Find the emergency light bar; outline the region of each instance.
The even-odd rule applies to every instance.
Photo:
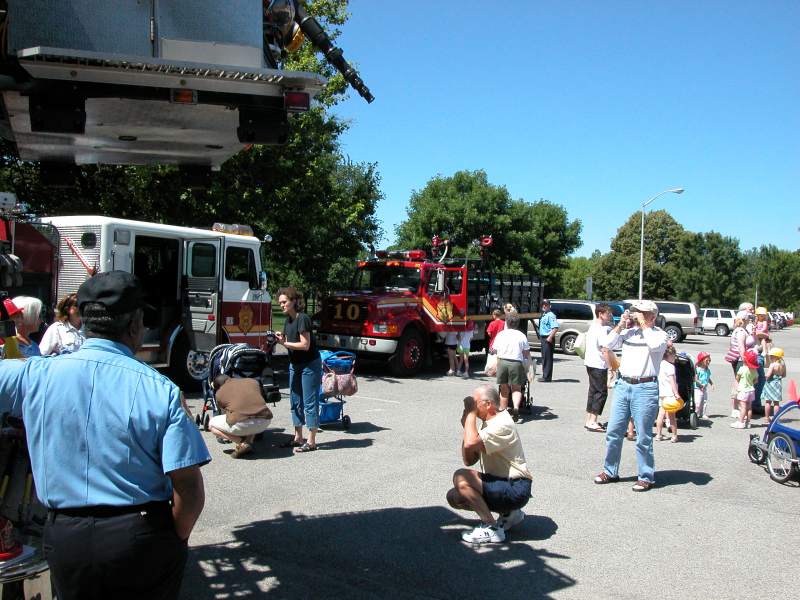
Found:
[[[214,223],[212,227],[212,231],[222,233],[249,236],[254,236],[253,228],[248,225],[236,224]]]
[[[382,259],[391,258],[396,259],[423,260],[427,258],[427,253],[423,250],[405,250],[393,251],[381,250],[375,252],[375,257]]]

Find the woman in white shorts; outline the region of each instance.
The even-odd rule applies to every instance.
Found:
[[[273,416],[262,395],[260,383],[255,379],[249,378],[233,379],[225,376],[215,378],[214,384],[216,401],[222,413],[210,419],[209,428],[218,437],[230,440],[236,444],[232,457],[238,458],[253,451],[253,437],[269,428]]]

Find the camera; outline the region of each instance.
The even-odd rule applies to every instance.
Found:
[[[4,291],[0,291],[0,338],[4,338],[14,336],[16,333],[14,322],[10,318],[4,302],[8,297],[8,293]]]

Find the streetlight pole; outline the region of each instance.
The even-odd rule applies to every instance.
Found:
[[[640,251],[640,261],[639,288],[638,299],[642,301],[643,295],[643,274],[644,252],[644,236],[645,214],[645,208],[658,198],[667,193],[673,193],[680,194],[684,192],[684,188],[671,188],[658,193],[642,204],[641,215],[641,228]]]

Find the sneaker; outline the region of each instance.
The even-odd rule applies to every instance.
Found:
[[[663,441],[666,439],[664,435],[655,435],[653,438],[654,441]]]
[[[526,516],[520,509],[516,509],[505,515],[501,515],[497,522],[497,527],[505,531],[508,531],[522,522]]]
[[[462,533],[462,541],[473,544],[500,543],[505,542],[505,531],[500,526],[490,526],[482,524],[479,526],[474,528],[471,532]]]
[[[739,421],[735,421],[729,425],[732,428],[739,429],[743,429],[747,428],[747,425],[743,422]]]
[[[470,376],[469,372],[465,370],[464,372],[463,370],[462,376],[463,378],[468,379]]]
[[[451,370],[448,370],[446,374],[448,376],[453,376],[455,375],[455,371]]]

